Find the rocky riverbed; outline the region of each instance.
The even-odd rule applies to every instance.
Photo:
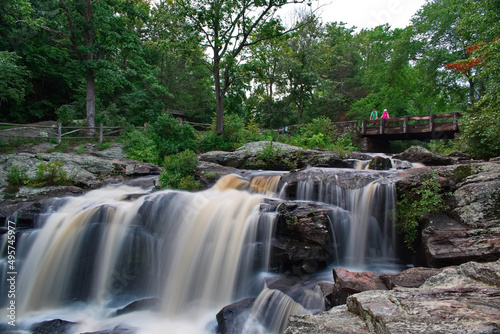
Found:
[[[386,156],[358,153],[347,155],[324,151],[306,150],[276,143],[277,159],[263,163],[257,153],[268,146],[269,142],[251,143],[234,152],[210,152],[200,155],[197,176],[205,188],[212,186],[222,176],[233,173],[246,177],[254,169],[283,169],[292,166],[294,170],[282,173],[280,184],[285,190],[280,199],[267,200],[261,206],[262,211],[277,211],[279,222],[272,263],[276,270],[287,270],[295,275],[307,275],[326,263],[330,254],[326,250],[331,249],[328,227],[328,205],[295,201],[298,180],[305,178],[324,179],[321,168],[349,168],[370,166],[383,174],[385,169],[399,169],[394,180],[398,197],[419,185],[424,178],[435,174],[447,204],[440,213],[425,215],[418,230],[418,237],[412,252],[401,250],[406,258],[416,267],[394,276],[371,273],[353,273],[341,268],[334,269],[332,273],[335,283],[320,283],[328,311],[317,315],[293,316],[285,333],[499,333],[500,327],[500,160],[472,161],[466,156],[443,157],[418,148],[413,148],[391,159]],[[121,145],[114,144],[100,151],[96,145],[85,145],[70,152],[53,152],[53,143],[23,148],[0,156],[0,215],[3,220],[15,213],[20,224],[25,228],[31,227],[49,199],[60,196],[76,196],[111,183],[126,182],[138,182],[148,187],[153,187],[155,178],[161,172],[158,166],[125,159]],[[38,163],[58,160],[64,163],[63,167],[75,182],[70,186],[33,188],[22,186],[14,190],[8,188],[8,177],[13,166],[20,166],[29,177],[35,175]],[[357,187],[370,182],[370,178],[357,176],[351,180],[347,174],[341,177],[346,187]],[[417,168],[410,168],[410,163],[426,163]],[[232,328],[230,324],[221,325],[222,319],[219,323],[220,328]]]

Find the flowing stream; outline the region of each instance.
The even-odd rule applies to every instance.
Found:
[[[260,204],[267,198],[278,198],[286,192],[287,183],[279,187],[283,173],[255,174],[245,179],[236,175],[225,176],[211,189],[194,193],[168,190],[155,192],[138,187],[118,185],[92,191],[82,196],[54,200],[53,204],[41,218],[35,229],[17,231],[15,301],[17,330],[28,330],[32,324],[51,319],[62,319],[75,322],[74,333],[85,333],[110,330],[118,326],[140,333],[158,333],[209,334],[217,332],[216,314],[225,306],[247,297],[257,298],[246,314],[241,333],[280,333],[285,329],[289,315],[318,312],[324,309],[323,297],[316,283],[320,281],[332,281],[331,267],[344,266],[354,270],[397,271],[393,245],[395,238],[394,220],[395,190],[390,178],[393,172],[382,172],[347,170],[317,169],[297,181],[295,200],[322,202],[331,206],[331,232],[333,243],[333,256],[328,268],[311,276],[308,283],[298,282],[285,292],[267,286],[282,275],[268,271],[277,213],[260,211]],[[9,284],[8,251],[8,233],[0,238],[2,259],[0,263],[0,301],[2,308],[0,324],[8,329]],[[138,307],[130,312],[116,312],[132,302],[147,304],[145,308]],[[356,180],[347,186],[344,181],[347,177]]]

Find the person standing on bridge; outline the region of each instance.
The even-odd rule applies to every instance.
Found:
[[[370,120],[374,120],[378,118],[377,112],[374,108],[373,110],[370,114]]]
[[[390,118],[387,109],[384,109],[383,113],[381,117],[382,118],[386,119]]]

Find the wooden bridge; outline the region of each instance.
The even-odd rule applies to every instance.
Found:
[[[459,132],[458,123],[458,118],[462,116],[460,113],[443,114],[420,116],[404,117],[370,120],[361,120],[360,136],[368,138],[382,141],[397,140],[410,140],[412,139],[426,141],[437,139],[453,139],[455,134]]]

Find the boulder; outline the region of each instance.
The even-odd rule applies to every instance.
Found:
[[[354,333],[359,334],[372,333],[369,329],[368,325],[357,316],[349,312],[344,305],[335,307],[328,311],[317,315],[294,315],[289,318],[288,326],[283,334],[352,334]]]
[[[47,153],[24,153],[10,154],[0,155],[0,188],[5,188],[0,190],[0,200],[25,200],[29,201],[38,199],[65,195],[74,195],[83,193],[85,189],[93,189],[98,188],[108,183],[113,182],[124,181],[128,179],[151,175],[160,175],[161,167],[152,164],[126,159],[117,159],[109,157],[87,154]],[[63,163],[61,169],[67,174],[67,178],[74,184],[70,187],[66,186],[46,187],[37,188],[27,187],[20,187],[11,191],[6,190],[8,176],[13,167],[20,168],[26,177],[35,179],[38,169],[39,164],[59,161]]]
[[[261,211],[270,211],[275,209],[278,213],[275,237],[272,244],[271,266],[282,272],[289,270],[296,274],[311,273],[325,266],[331,256],[333,247],[329,229],[329,215],[331,207],[325,204],[311,202],[289,201],[269,201],[261,206]]]
[[[388,289],[393,289],[396,287],[404,287],[415,288],[420,286],[430,277],[440,273],[442,269],[422,267],[418,267],[414,268],[410,268],[400,273],[396,274],[384,274],[380,275],[380,278],[384,283]]]
[[[49,320],[34,324],[30,329],[31,333],[34,334],[71,334],[74,332],[73,329],[77,324],[77,323],[67,321],[59,319],[55,319],[53,320]]]
[[[387,290],[387,287],[378,275],[372,272],[351,272],[343,268],[334,268],[333,271],[334,283],[331,303],[336,306],[338,305],[345,304],[348,297],[353,294],[369,290]]]
[[[277,170],[292,170],[309,166],[336,167],[353,167],[354,162],[345,159],[337,152],[322,150],[312,150],[277,142],[267,141],[259,141],[246,144],[233,152],[215,151],[203,153],[198,156],[199,161],[203,161],[234,168]]]
[[[115,315],[118,316],[132,312],[148,310],[155,311],[159,310],[161,304],[161,300],[157,298],[148,298],[144,299],[138,300],[132,302],[124,307],[116,310]]]
[[[435,166],[450,165],[454,163],[453,158],[432,152],[420,146],[413,146],[401,153],[393,156],[394,159],[406,160],[415,163],[421,163],[428,166]]]
[[[252,307],[255,301],[255,298],[246,298],[241,300],[224,307],[217,313],[216,317],[218,325],[218,333],[225,334],[233,334],[242,333],[245,323],[249,316]]]
[[[500,329],[500,260],[495,262],[485,263],[468,262],[457,267],[446,268],[436,275],[430,277],[418,288],[397,287],[392,290],[370,290],[349,296],[346,305],[338,306],[327,312],[317,315],[292,316],[285,333],[389,333],[393,334],[424,333],[498,333]]]
[[[369,169],[374,170],[388,170],[392,168],[393,166],[390,158],[383,157],[379,156],[376,156],[368,163]]]
[[[419,254],[424,254],[424,258],[418,262],[424,265],[434,267],[440,267],[460,264],[469,261],[481,261],[479,262],[493,261],[500,258],[500,231],[498,227],[490,228],[473,228],[465,224],[459,222],[443,214],[429,214],[423,216],[423,226],[421,242],[421,247],[424,251]]]
[[[120,326],[113,327],[115,328],[109,330],[105,330],[94,332],[87,332],[81,334],[136,334],[137,332],[137,330],[130,328],[125,327],[118,325]]]

